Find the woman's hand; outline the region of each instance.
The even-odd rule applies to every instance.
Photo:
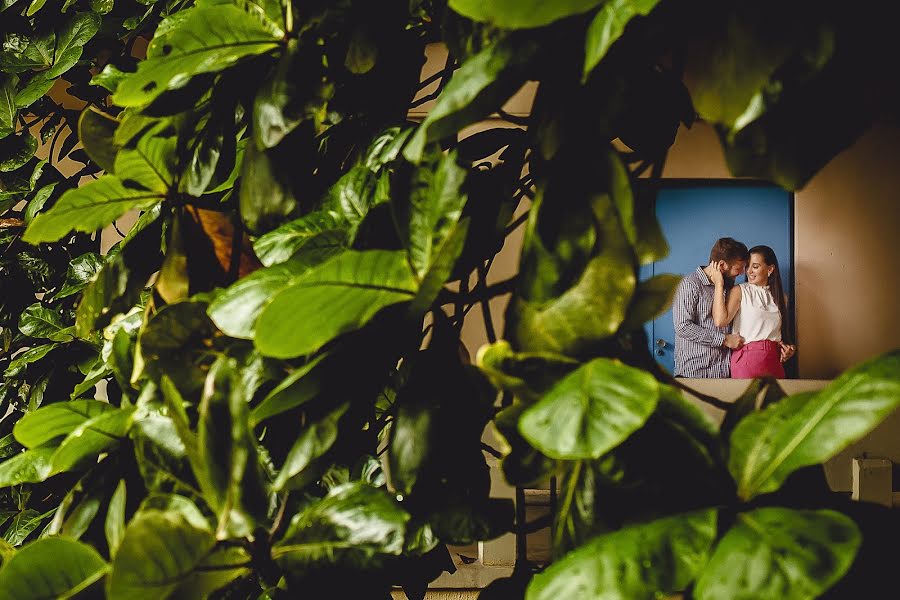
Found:
[[[710,267],[709,271],[710,273],[709,277],[711,282],[718,287],[724,287],[724,277],[718,265],[715,261],[711,261],[709,267]]]
[[[781,362],[783,363],[790,359],[794,355],[796,351],[796,346],[780,342],[781,354]]]

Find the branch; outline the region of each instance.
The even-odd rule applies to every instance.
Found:
[[[527,126],[529,125],[530,121],[529,117],[524,117],[510,114],[505,111],[501,109],[498,109],[497,114],[503,119],[507,121],[516,125]]]
[[[443,289],[438,296],[437,302],[441,305],[451,303],[455,303],[461,300],[467,300],[474,304],[491,298],[504,295],[513,291],[517,282],[517,275],[489,286],[483,285],[478,285],[471,291],[464,294],[450,290]]]

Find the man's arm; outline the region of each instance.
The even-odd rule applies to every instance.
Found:
[[[683,279],[677,289],[673,303],[673,315],[674,327],[676,336],[712,347],[721,347],[726,339],[725,334],[715,329],[707,329],[699,325],[698,310],[700,295],[700,288]]]

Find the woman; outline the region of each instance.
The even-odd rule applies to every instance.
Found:
[[[732,332],[744,338],[744,346],[731,352],[731,377],[736,378],[753,378],[765,376],[785,378],[783,363],[794,355],[796,347],[783,342],[784,335],[786,308],[786,297],[783,290],[777,259],[773,250],[767,246],[760,245],[750,249],[750,260],[747,270],[747,282],[734,286],[728,294],[726,302],[723,274],[716,271],[711,278],[715,286],[713,309],[713,319],[717,327],[724,327],[733,322]]]

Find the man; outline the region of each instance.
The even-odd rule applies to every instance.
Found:
[[[675,333],[675,376],[694,378],[730,378],[730,351],[741,347],[744,342],[742,337],[731,333],[731,326],[717,328],[711,315],[715,288],[710,276],[716,269],[724,275],[727,290],[733,285],[735,277],[743,273],[749,261],[749,254],[746,245],[729,237],[717,239],[710,253],[709,264],[684,277],[676,292],[673,304],[673,317]]]

